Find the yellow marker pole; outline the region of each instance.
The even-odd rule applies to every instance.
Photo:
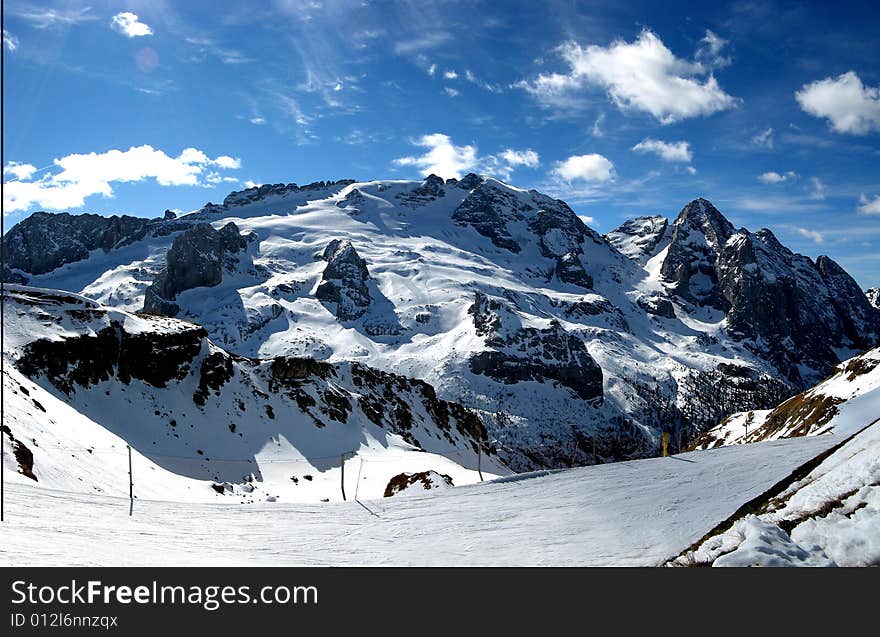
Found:
[[[662,434],[662,447],[663,457],[667,457],[668,455],[667,449],[668,441],[668,433],[664,431]]]

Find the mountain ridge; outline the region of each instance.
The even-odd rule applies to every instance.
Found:
[[[210,224],[217,232],[231,223],[245,240],[234,259],[219,264],[220,281],[180,291],[174,300],[181,318],[201,324],[215,343],[239,355],[252,357],[301,356],[330,361],[354,361],[435,384],[439,395],[476,409],[510,467],[524,469],[651,455],[665,430],[686,441],[735,411],[771,407],[820,379],[842,359],[871,344],[880,331],[880,315],[846,272],[825,258],[821,266],[782,247],[769,231],[736,230],[708,200],[698,198],[684,207],[673,224],[651,221],[619,228],[603,237],[585,225],[563,201],[471,173],[458,181],[431,176],[421,181],[319,182],[303,187],[280,184],[232,192],[221,205],[211,204],[175,218],[153,220],[144,238],[107,250],[91,250],[87,257],[42,274],[12,270],[33,285],[65,288],[126,311],[140,311],[148,290],[163,275],[175,242],[198,224]],[[345,276],[326,276],[336,242],[348,242]],[[809,350],[804,340],[790,341],[798,331],[822,335],[824,345]],[[615,247],[640,232],[639,245],[629,254]],[[338,298],[362,299],[339,316]],[[821,312],[807,311],[809,299],[825,299]],[[4,238],[4,245],[22,233],[19,223]]]

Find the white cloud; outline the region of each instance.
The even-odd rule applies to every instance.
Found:
[[[565,181],[607,182],[613,180],[613,163],[602,155],[596,153],[576,156],[572,156],[565,160],[557,163],[553,171],[555,175]]]
[[[5,183],[3,203],[6,211],[26,210],[34,206],[50,209],[76,208],[83,206],[87,197],[95,195],[113,197],[113,183],[136,182],[153,179],[161,186],[197,186],[227,180],[216,170],[208,170],[215,167],[221,171],[240,167],[240,160],[224,155],[212,159],[203,151],[189,147],[174,158],[148,144],[123,151],[114,149],[101,153],[73,154],[54,160],[54,165],[60,170],[46,175],[35,181],[29,180],[35,172],[30,165],[11,162],[12,169],[27,176],[23,179]]]
[[[425,135],[412,143],[426,149],[425,153],[419,156],[408,156],[396,159],[392,162],[398,166],[416,166],[424,177],[434,173],[442,178],[459,177],[468,172],[484,172],[504,180],[509,179],[514,170],[519,167],[536,168],[540,163],[540,158],[537,152],[531,149],[520,150],[509,148],[496,155],[481,156],[476,146],[472,145],[456,146],[448,135],[440,133]]]
[[[13,35],[5,29],[3,29],[2,34],[3,44],[9,52],[14,52],[18,48],[19,44],[18,38]]]
[[[813,241],[818,244],[822,244],[825,240],[823,235],[817,231],[812,230],[800,227],[796,227],[795,230],[798,234],[804,237]]]
[[[802,109],[806,112],[817,117],[828,119],[833,130],[842,133],[863,135],[875,130],[880,131],[880,88],[865,86],[855,72],[849,71],[834,79],[828,78],[804,85],[801,90],[796,92],[795,96]]]
[[[876,214],[880,215],[880,195],[875,196],[871,201],[865,194],[860,194],[858,211],[863,214],[873,215]]]
[[[266,123],[266,119],[260,116],[256,116],[249,119],[249,122],[255,125],[262,125]]]
[[[827,188],[823,181],[817,177],[814,176],[810,178],[812,189],[812,191],[809,196],[812,200],[825,200]]]
[[[697,169],[692,166],[687,166],[685,169],[688,173],[692,175],[696,175],[698,171],[697,170]]]
[[[448,70],[444,72],[444,78],[449,80],[453,80],[458,78],[458,73],[454,70]]]
[[[152,35],[153,31],[148,25],[140,21],[136,14],[129,12],[122,12],[115,15],[111,18],[111,27],[116,31],[130,38]]]
[[[444,93],[450,97],[456,97],[460,95],[460,91],[454,88],[450,87],[444,87],[444,90],[443,88]]]
[[[670,162],[681,162],[690,163],[694,157],[687,141],[667,142],[650,138],[646,138],[631,148],[632,151],[640,153],[651,153],[655,154],[665,161]]]
[[[618,39],[608,47],[592,45],[585,48],[573,42],[562,44],[558,50],[570,68],[566,74],[555,73],[539,75],[533,82],[522,82],[518,84],[550,105],[573,105],[577,100],[577,92],[589,85],[602,86],[620,109],[647,112],[664,124],[702,115],[707,115],[733,107],[737,100],[723,91],[710,71],[710,66],[698,61],[688,61],[676,57],[653,32],[645,29],[632,44]],[[705,80],[700,77],[708,74]]]
[[[423,136],[414,142],[415,145],[428,149],[423,155],[402,157],[394,160],[395,164],[401,166],[416,166],[424,177],[433,173],[444,178],[457,177],[476,168],[478,164],[476,147],[472,145],[455,146],[449,136],[441,133],[435,133]]]
[[[773,134],[774,130],[771,126],[765,130],[752,137],[751,141],[754,145],[761,146],[771,149],[773,148],[774,144]]]
[[[758,176],[757,179],[763,183],[768,184],[777,184],[792,180],[797,178],[797,174],[792,171],[788,171],[782,174],[774,171],[769,171]]]
[[[431,64],[427,69],[427,71],[428,75],[433,77],[435,74],[437,70],[437,65],[435,64]]]
[[[262,183],[255,182],[252,180],[247,180],[243,183],[245,183],[246,188],[251,188],[258,187],[262,185]]]
[[[539,154],[533,150],[529,149],[521,151],[507,148],[500,155],[502,160],[511,166],[525,166],[531,168],[536,168],[539,164]]]
[[[10,175],[19,180],[29,180],[37,170],[35,166],[28,164],[13,161],[9,161],[3,169],[3,176]]]
[[[211,163],[221,168],[233,170],[234,169],[238,169],[241,167],[241,163],[240,159],[225,155],[222,155],[215,158]]]

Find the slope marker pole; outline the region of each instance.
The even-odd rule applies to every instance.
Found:
[[[345,457],[346,453],[344,451],[341,455],[341,490],[343,501],[346,501],[346,497],[344,485],[344,475]]]
[[[481,470],[481,447],[478,445],[477,453],[478,457],[478,463],[477,468],[479,477],[481,482],[483,482],[484,481],[483,476]]]
[[[132,465],[132,460],[131,449],[130,445],[127,445],[128,455],[129,480],[130,494],[130,516],[134,515],[133,514],[133,488]]]

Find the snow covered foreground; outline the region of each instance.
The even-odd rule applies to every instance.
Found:
[[[137,500],[130,518],[128,499],[102,495],[62,492],[22,483],[7,484],[6,521],[0,528],[0,561],[7,565],[646,565],[660,565],[680,554],[746,502],[758,496],[803,464],[844,439],[833,434],[726,447],[674,456],[518,476],[421,495],[401,495],[381,500],[319,504],[257,503],[247,505],[179,503]],[[877,424],[868,431],[880,432]]]

